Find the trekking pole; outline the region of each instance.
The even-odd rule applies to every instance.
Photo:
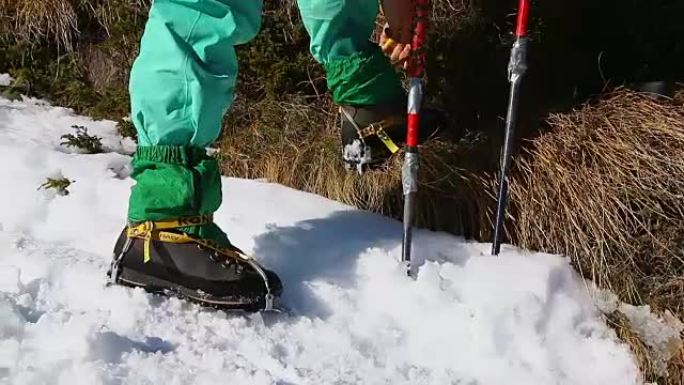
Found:
[[[420,121],[420,113],[423,91],[423,79],[425,67],[425,46],[428,23],[429,10],[429,0],[415,0],[416,8],[414,31],[411,46],[411,54],[408,60],[407,73],[409,77],[409,88],[407,108],[407,133],[405,155],[402,171],[402,183],[404,199],[403,227],[402,260],[406,265],[407,274],[411,275],[411,264],[412,228],[415,215],[415,201],[418,188],[418,181],[417,176],[419,160],[418,148]]]
[[[492,250],[492,255],[498,255],[500,250],[501,239],[506,210],[508,190],[508,184],[507,175],[511,160],[511,153],[516,122],[517,121],[520,87],[522,78],[527,69],[526,57],[528,40],[527,35],[527,28],[530,4],[530,0],[519,0],[519,4],[516,31],[515,30],[516,39],[511,51],[508,67],[508,73],[510,85],[510,91],[505,132],[505,137],[501,162],[499,189],[496,220]]]

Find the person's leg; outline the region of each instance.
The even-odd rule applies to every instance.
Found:
[[[217,161],[206,154],[205,148],[218,138],[223,115],[232,101],[237,72],[237,62],[234,46],[249,41],[259,30],[261,14],[261,0],[154,0],[142,41],[140,54],[133,66],[130,83],[133,121],[138,133],[138,148],[134,157],[132,177],[136,182],[131,191],[128,215],[129,224],[119,237],[114,249],[115,257],[109,272],[110,281],[157,292],[175,293],[204,305],[254,310],[267,309],[283,290],[278,277],[231,246],[227,236],[213,221],[211,215],[221,204],[221,181]]]
[[[310,50],[315,59],[324,65],[327,75],[328,86],[336,103],[340,105],[341,127],[342,161],[347,168],[356,168],[361,170],[365,167],[383,163],[388,157],[397,152],[406,135],[406,96],[400,80],[400,76],[377,44],[372,43],[369,39],[374,27],[379,8],[378,0],[297,0],[304,25],[311,38]],[[421,130],[424,138],[428,136],[442,125],[441,118],[435,111],[425,109],[421,115],[427,129]]]
[[[399,76],[378,46],[369,41],[379,9],[378,0],[298,0],[298,5],[305,27],[311,38],[310,49],[315,59],[324,65],[327,74],[328,86],[336,103],[342,105],[375,105],[395,102],[404,95]]]
[[[133,122],[138,132],[138,148],[133,161],[134,171],[132,176],[137,182],[131,193],[128,217],[131,222],[153,221],[214,213],[221,203],[221,181],[216,160],[206,155],[204,148],[217,139],[223,115],[232,101],[238,67],[234,46],[249,41],[259,30],[261,19],[261,0],[154,0],[141,44],[141,51],[131,70],[130,89]],[[219,243],[227,244],[227,237],[214,224],[185,229],[195,235],[210,238]]]

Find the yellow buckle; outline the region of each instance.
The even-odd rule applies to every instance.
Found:
[[[144,263],[148,263],[151,259],[150,251],[151,245],[151,241],[154,230],[154,222],[149,222],[149,231],[147,231],[144,235],[144,260],[143,258]]]
[[[379,128],[376,133],[377,136],[388,149],[392,154],[394,154],[399,151],[399,148],[395,143],[386,133],[382,128]]]
[[[376,123],[371,124],[363,129],[359,133],[362,140],[372,135],[376,135],[392,154],[394,154],[400,150],[399,146],[392,140],[386,132],[383,127],[388,126],[399,124],[403,117],[397,116],[393,116],[389,118]]]

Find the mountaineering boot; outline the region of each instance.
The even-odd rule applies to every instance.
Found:
[[[110,282],[135,287],[140,287],[150,292],[172,294],[210,307],[251,311],[270,310],[275,309],[274,302],[282,294],[282,283],[276,274],[263,268],[253,259],[245,255],[237,248],[221,248],[209,241],[190,237],[177,229],[188,224],[180,221],[148,222],[131,225],[122,232],[114,248],[114,259],[108,275]]]
[[[368,168],[373,168],[381,165],[393,154],[399,151],[406,139],[407,122],[406,101],[383,105],[370,105],[360,106],[344,105],[340,106],[342,157],[343,165],[348,169],[355,169],[361,172]],[[446,118],[441,111],[424,107],[421,111],[421,122],[420,141],[422,142],[444,127]]]

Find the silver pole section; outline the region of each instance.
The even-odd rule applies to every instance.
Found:
[[[519,37],[514,44],[512,49],[508,67],[510,87],[510,92],[506,123],[503,151],[501,159],[501,167],[499,181],[499,189],[496,220],[492,250],[492,255],[496,255],[500,254],[501,239],[503,231],[503,226],[505,219],[508,196],[508,181],[507,176],[511,161],[511,155],[518,113],[521,80],[527,69],[526,55],[527,53],[527,37]]]
[[[418,177],[419,157],[417,144],[406,146],[406,152],[402,169],[402,184],[404,199],[403,233],[402,252],[402,261],[406,264],[407,272],[410,276],[411,271],[412,233],[412,228],[415,217],[415,202],[418,189]],[[419,119],[419,114],[422,101],[423,89],[422,78],[410,78],[410,84],[407,107],[409,118]]]

